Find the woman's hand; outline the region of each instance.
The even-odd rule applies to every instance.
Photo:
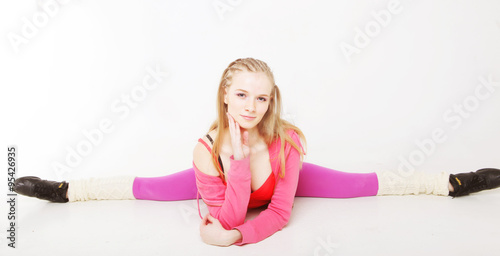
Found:
[[[228,246],[241,239],[241,233],[237,230],[228,230],[224,229],[218,219],[215,218],[208,214],[203,218],[200,228],[200,235],[203,241],[208,244],[220,246]]]
[[[245,130],[243,133],[243,137],[241,134],[241,130],[239,124],[233,118],[229,113],[226,113],[229,121],[229,127],[233,152],[233,156],[235,160],[240,160],[244,158],[249,155],[250,150],[248,144],[249,146],[249,140],[248,131]]]

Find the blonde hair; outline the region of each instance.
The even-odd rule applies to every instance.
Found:
[[[252,72],[262,72],[266,74],[273,86],[269,103],[269,107],[266,113],[258,125],[258,130],[261,137],[263,137],[268,146],[276,139],[279,138],[281,142],[281,146],[279,154],[281,169],[280,177],[284,179],[285,173],[285,154],[284,149],[286,141],[299,152],[301,161],[300,167],[301,169],[304,153],[287,133],[286,131],[290,129],[294,130],[305,145],[305,137],[301,130],[289,122],[281,118],[281,97],[279,89],[275,82],[273,74],[271,70],[265,62],[251,58],[238,59],[229,64],[223,73],[220,82],[217,95],[217,118],[210,127],[209,132],[217,128],[217,136],[214,142],[212,150],[213,162],[220,174],[222,179],[225,181],[224,174],[217,163],[217,159],[220,153],[222,136],[228,129],[227,106],[224,102],[225,89],[231,86],[233,76],[239,72],[245,71]]]

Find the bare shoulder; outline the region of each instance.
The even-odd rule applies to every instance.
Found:
[[[198,142],[195,147],[193,151],[193,161],[196,167],[202,172],[208,175],[215,176],[220,176],[218,171],[214,165],[212,159],[211,153],[206,147],[205,145],[200,142]],[[205,135],[201,139],[212,149],[212,144]],[[212,131],[208,134],[213,138],[217,134]]]

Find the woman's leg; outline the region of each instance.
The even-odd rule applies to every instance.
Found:
[[[109,200],[132,199],[168,201],[195,199],[197,191],[195,179],[194,169],[191,168],[186,170],[160,177],[122,177],[94,178],[71,181],[69,182],[68,197],[70,202],[78,201],[97,200]]]
[[[67,197],[70,202],[94,200],[118,200],[135,199],[132,192],[132,186],[135,177],[131,176],[112,176],[110,177],[103,177],[72,180],[68,181]]]
[[[194,169],[192,168],[186,170],[165,176],[149,178],[144,178],[136,177],[133,183],[133,194],[136,199],[148,200],[169,201],[181,200],[196,199],[197,191]]]
[[[170,201],[179,200],[196,199],[197,191],[194,169],[191,168],[186,170],[166,176],[149,178],[145,178],[130,176],[117,176],[71,180],[68,182],[59,182],[43,180],[37,177],[32,176],[22,177],[16,180],[14,188],[17,193],[28,196],[55,202],[71,202],[93,200],[117,200],[136,199],[151,200]]]
[[[296,196],[301,197],[314,197],[337,198],[347,198],[369,196],[373,196],[377,195],[378,189],[378,181],[376,173],[350,173],[342,172],[305,162],[302,165],[302,169],[299,173],[299,178]]]
[[[379,180],[379,188],[378,195],[408,195],[429,194],[441,196],[448,196],[450,189],[450,174],[446,172],[433,173],[425,172],[416,172],[406,175],[402,175],[395,172],[384,171],[382,172],[377,172],[377,176]]]
[[[304,162],[300,173],[296,196],[338,198],[345,198],[369,196],[382,195],[390,195],[429,194],[445,196],[449,195],[449,174],[445,172],[437,173],[424,173],[416,172],[410,176],[404,177],[388,171],[383,172],[363,173],[350,173],[342,172]]]

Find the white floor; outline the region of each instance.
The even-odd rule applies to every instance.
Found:
[[[78,203],[57,204],[20,196],[18,207],[18,248],[12,249],[6,246],[6,239],[2,238],[1,255],[229,255],[500,255],[500,188],[460,198],[442,197],[422,195],[416,196],[392,196],[346,199],[296,198],[294,209],[290,222],[285,228],[259,243],[242,246],[217,247],[204,244],[199,237],[198,229],[200,221],[194,200],[171,202],[129,200],[125,201],[94,201]],[[258,212],[253,210],[247,217],[253,218]],[[208,212],[202,202],[202,214]]]

